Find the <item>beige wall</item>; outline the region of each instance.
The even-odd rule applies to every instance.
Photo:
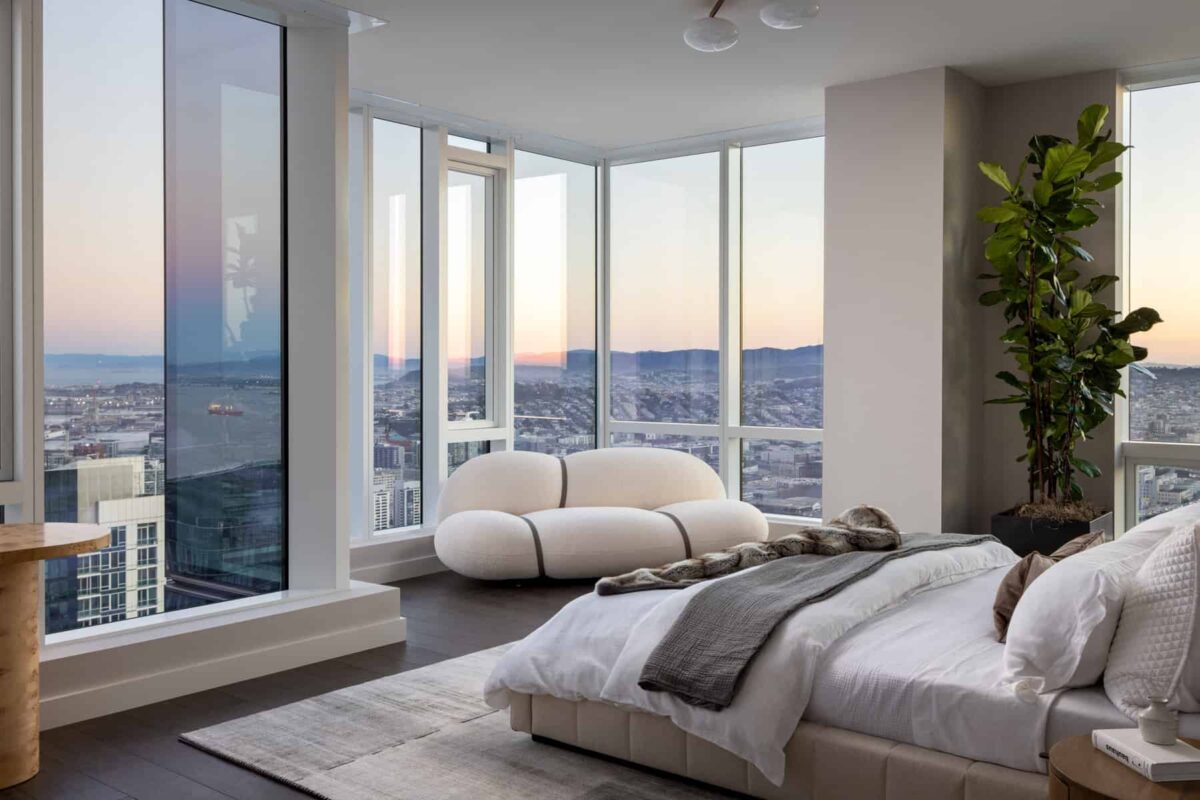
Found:
[[[1114,70],[1078,75],[986,89],[985,129],[983,137],[985,160],[999,162],[1013,175],[1032,135],[1046,132],[1074,138],[1076,117],[1090,103],[1105,103],[1111,107],[1110,121],[1119,117],[1120,95],[1118,76]],[[982,411],[981,452],[976,475],[979,500],[975,506],[974,521],[978,530],[986,530],[990,514],[1010,507],[1028,496],[1026,466],[1014,461],[1024,450],[1024,437],[1012,406],[986,406]],[[974,373],[985,398],[1002,395],[1004,386],[992,376],[1012,365],[997,338],[1006,326],[998,309],[982,309],[977,345],[983,357]],[[1105,474],[1097,479],[1081,479],[1090,500],[1110,509],[1114,505],[1116,427],[1110,422],[1098,431],[1094,441],[1084,444],[1079,453],[1099,465]],[[1118,227],[1114,196],[1099,213],[1101,221],[1078,237],[1096,259],[1092,271],[1117,272],[1118,263]],[[975,249],[977,272],[986,266],[979,243]],[[985,202],[998,196],[995,186],[984,191]],[[1115,302],[1111,292],[1107,302]]]
[[[960,467],[977,438],[971,430],[978,413],[971,395],[978,383],[967,378],[975,344],[969,327],[972,311],[965,298],[963,253],[979,242],[978,230],[972,220],[978,183],[971,172],[978,155],[983,93],[972,81],[944,67],[830,88],[826,92],[825,303],[825,509],[829,517],[856,503],[871,503],[889,510],[904,530],[962,529],[967,522],[974,482]]]

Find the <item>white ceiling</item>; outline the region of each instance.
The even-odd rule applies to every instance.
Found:
[[[822,0],[821,16],[799,31],[767,29],[757,18],[764,0],[727,0],[721,14],[738,24],[742,40],[729,51],[709,55],[692,51],[682,42],[682,28],[707,10],[705,0],[351,0],[358,9],[390,21],[387,26],[354,35],[351,40],[352,87],[524,130],[536,131],[607,149],[802,118],[823,113],[823,87],[939,65],[952,65],[985,84],[992,85],[1112,67],[1123,67],[1200,57],[1200,0]]]

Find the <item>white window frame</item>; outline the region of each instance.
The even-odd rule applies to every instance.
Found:
[[[1200,444],[1139,441],[1130,439],[1129,376],[1127,368],[1121,384],[1127,396],[1117,398],[1115,421],[1118,433],[1115,476],[1115,518],[1119,533],[1138,525],[1138,468],[1145,466],[1155,466],[1200,469]],[[1139,91],[1189,83],[1200,83],[1200,60],[1190,60],[1127,70],[1121,74],[1122,106],[1116,116],[1118,141],[1128,141],[1132,126],[1130,95]],[[1115,167],[1127,176],[1117,195],[1119,274],[1121,278],[1117,299],[1117,310],[1130,309],[1131,269],[1130,200],[1132,183],[1136,177],[1123,156]]]
[[[488,442],[493,452],[515,448],[513,357],[513,227],[515,154],[518,149],[596,168],[596,351],[595,447],[610,447],[613,433],[672,434],[715,438],[720,444],[720,475],[730,497],[741,498],[742,443],[757,440],[821,442],[823,429],[742,425],[740,417],[741,295],[740,148],[824,136],[824,120],[819,118],[607,152],[543,135],[516,130],[359,91],[351,91],[351,109],[362,118],[362,217],[366,231],[352,231],[352,236],[365,236],[356,278],[364,286],[363,319],[352,334],[362,340],[356,347],[356,417],[361,420],[353,440],[362,455],[353,473],[360,484],[352,544],[363,547],[428,535],[436,526],[437,500],[448,473],[448,444]],[[705,152],[720,152],[720,406],[718,422],[710,424],[638,422],[611,418],[609,219],[609,188],[611,167]],[[374,532],[371,495],[373,419],[372,364],[369,329],[373,249],[370,245],[373,159],[372,124],[376,118],[421,130],[421,218],[422,524]],[[495,205],[493,282],[488,305],[492,312],[490,359],[491,420],[449,423],[446,355],[446,177],[449,170],[494,174]],[[451,146],[447,140],[451,134],[490,143],[489,153]],[[798,516],[767,514],[771,523],[794,524],[807,521]]]
[[[611,417],[609,395],[611,384],[611,303],[608,254],[611,248],[609,193],[604,192],[602,289],[598,294],[601,305],[601,339],[597,356],[600,360],[602,412],[597,446],[608,447],[614,434],[669,434],[717,439],[719,446],[719,473],[729,498],[742,498],[741,472],[743,442],[765,440],[813,443],[823,441],[823,428],[747,426],[741,422],[741,346],[742,271],[741,214],[742,188],[741,157],[742,148],[824,136],[823,122],[810,121],[797,126],[779,127],[722,140],[700,137],[666,146],[644,147],[605,161],[603,186],[609,187],[612,167],[710,152],[720,153],[719,202],[720,248],[718,415],[717,423],[674,423],[619,420]],[[786,525],[813,521],[796,515],[766,514],[769,522]]]

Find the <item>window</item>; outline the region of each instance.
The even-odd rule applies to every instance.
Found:
[[[136,532],[155,546],[138,550],[137,564],[163,565],[168,585],[145,612],[157,612],[277,590],[284,585],[284,474],[282,104],[283,31],[279,27],[187,0],[101,0],[83,5],[65,0],[45,0],[43,17],[43,206],[45,519],[90,522]],[[101,583],[102,596],[86,608],[77,598],[79,576],[86,572],[135,569],[120,540],[99,553],[46,564],[46,632],[125,618],[124,578]]]
[[[371,513],[373,532],[421,524],[421,411],[421,130],[381,119],[371,119],[372,186],[370,245],[372,323],[370,332],[373,399]]]
[[[659,422],[718,423],[719,264],[720,260],[720,157],[716,152],[697,155],[617,166],[610,168],[610,331],[611,417],[616,420]]]
[[[493,176],[453,170],[448,175],[446,220],[448,229],[447,260],[448,333],[447,342],[449,405],[449,420],[453,422],[475,422],[492,419],[491,395],[492,345],[491,327],[493,238]]]
[[[459,442],[448,444],[448,474],[452,474],[461,466],[469,460],[492,451],[491,443],[487,441],[475,441],[471,442]]]
[[[478,152],[489,152],[489,143],[483,140],[474,138],[450,134],[447,138],[447,143],[449,146],[462,148]]]
[[[1128,435],[1124,445],[1127,524],[1131,525],[1162,512],[1200,500],[1200,328],[1195,311],[1200,295],[1188,232],[1196,218],[1197,183],[1200,179],[1200,158],[1189,135],[1191,110],[1200,102],[1200,82],[1130,92],[1129,99],[1129,143],[1134,146],[1127,158],[1129,243],[1126,278],[1130,309],[1148,305],[1158,310],[1165,321],[1148,332],[1135,336],[1132,343],[1149,349],[1149,358],[1143,363],[1151,375],[1129,370]]]
[[[595,447],[596,419],[596,167],[517,150],[515,181],[515,279],[514,291],[515,447],[559,456]]]
[[[667,447],[699,455],[718,471],[730,492],[768,513],[799,517],[821,517],[823,389],[823,139],[817,138],[745,147],[730,146],[716,152],[614,166],[610,169],[609,298],[610,445]]]
[[[742,499],[766,512],[805,517],[821,517],[822,451],[818,433],[823,424],[823,139],[816,138],[741,148],[741,265],[741,421],[745,427],[809,430],[809,441],[770,440],[771,432],[746,433],[741,452]]]

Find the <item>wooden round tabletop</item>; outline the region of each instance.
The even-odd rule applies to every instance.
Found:
[[[16,524],[0,524],[0,566],[74,555],[101,549],[109,544],[109,530],[98,525],[70,523],[20,523]]]
[[[1054,745],[1050,752],[1050,771],[1052,778],[1057,778],[1070,787],[1069,798],[1110,798],[1114,800],[1200,800],[1200,781],[1172,782],[1152,782],[1095,748],[1090,737],[1081,735],[1067,738]],[[1200,740],[1184,739],[1187,743],[1200,747]]]

